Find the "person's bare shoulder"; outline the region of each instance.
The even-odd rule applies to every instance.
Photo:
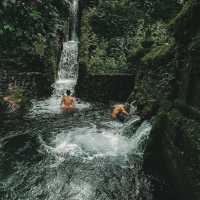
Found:
[[[70,97],[70,100],[74,102],[75,102],[75,97]]]

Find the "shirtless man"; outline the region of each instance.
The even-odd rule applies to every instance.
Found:
[[[127,118],[129,114],[128,113],[125,109],[125,106],[121,104],[117,105],[116,105],[112,112],[112,119],[114,120],[119,119],[117,120],[124,121],[126,116]]]
[[[75,98],[69,95],[71,94],[70,90],[67,90],[67,96],[64,96],[61,102],[61,104],[63,111],[68,112],[74,112],[75,108]]]

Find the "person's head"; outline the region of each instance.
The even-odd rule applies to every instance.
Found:
[[[69,90],[66,91],[67,96],[70,96],[71,95],[71,91]]]

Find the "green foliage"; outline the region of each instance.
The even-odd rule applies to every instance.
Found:
[[[147,64],[149,62],[153,62],[153,61],[155,62],[156,60],[161,58],[167,54],[171,49],[171,45],[167,43],[165,44],[161,45],[163,46],[158,46],[153,49],[142,58],[142,62]]]
[[[160,46],[166,43],[171,43],[171,38],[166,25],[169,19],[173,17],[177,11],[182,6],[177,2],[172,0],[168,0],[164,2],[159,0],[155,1],[149,0],[142,1],[136,0],[123,0],[125,1],[117,0],[100,0],[97,2],[89,4],[89,8],[83,10],[82,16],[81,27],[80,55],[81,63],[83,63],[91,73],[109,73],[128,72],[132,72],[136,70],[136,64],[138,64],[140,59],[147,51],[146,46],[144,49],[144,41],[147,45],[147,41],[153,45],[153,48]]]
[[[31,14],[30,12],[30,17],[34,19],[35,20],[41,19],[41,13],[40,12],[36,10],[32,10]]]
[[[198,19],[200,18],[200,11],[199,13],[200,6],[200,2],[197,0],[187,0],[184,5],[182,9],[175,18],[170,21],[169,26],[170,29],[173,30],[176,41],[180,43],[183,43],[183,45],[189,44],[192,37],[194,37],[199,30],[199,23]]]
[[[43,57],[45,52],[45,48],[47,47],[46,44],[46,39],[40,34],[38,34],[37,37],[37,39],[34,43],[35,50],[36,54],[40,56],[41,57]]]
[[[15,89],[11,91],[10,95],[11,95],[12,100],[18,104],[20,104],[22,106],[27,102],[27,98],[26,98],[24,90],[21,88],[18,87],[16,88]]]
[[[155,1],[149,0],[145,0],[144,3],[148,9],[146,15],[148,15],[150,20],[161,20],[166,22],[170,20],[172,18],[176,16],[178,11],[180,10],[182,6],[185,1],[186,0],[164,0],[166,1],[160,0],[153,0]]]
[[[66,2],[62,0],[58,2],[55,0],[41,0],[43,1],[35,0],[2,0],[0,3],[0,20],[1,18],[0,27],[0,49],[1,53],[0,58],[0,67],[11,67],[16,68],[23,71],[25,70],[30,71],[47,71],[54,66],[50,65],[49,64],[50,57],[54,59],[57,64],[60,47],[59,35],[64,30],[64,21],[66,21],[68,16],[68,8]]]
[[[111,38],[123,35],[129,31],[133,31],[135,23],[136,23],[136,18],[137,10],[133,8],[135,7],[135,2],[128,0],[121,1],[121,0],[110,1],[106,0],[107,1],[100,0],[97,7],[96,12],[95,12],[90,20],[91,25],[94,32],[97,36],[107,38]]]
[[[193,2],[193,0],[189,0],[187,1],[186,1],[184,5],[183,6],[183,7],[179,13],[169,22],[169,27],[175,26],[176,23],[180,20],[181,20],[181,18],[187,15],[188,15],[188,11],[192,8]]]

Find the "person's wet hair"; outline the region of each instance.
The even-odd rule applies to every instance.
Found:
[[[67,90],[66,93],[68,96],[72,93],[71,92],[70,90]]]

